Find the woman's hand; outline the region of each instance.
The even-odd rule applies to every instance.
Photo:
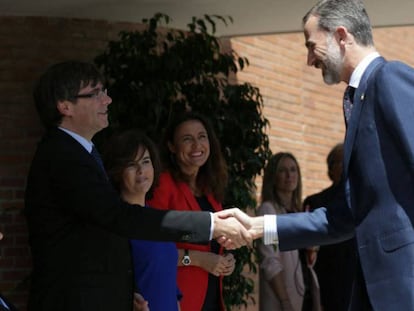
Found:
[[[191,259],[191,266],[197,266],[216,276],[226,276],[231,274],[234,270],[236,261],[232,253],[228,253],[221,255],[216,254],[212,252],[208,252],[195,250],[189,250],[189,255]],[[185,252],[181,249],[179,251],[179,258],[182,258]],[[177,265],[183,266],[180,259]]]
[[[147,301],[143,298],[141,294],[135,292],[134,294],[133,305],[133,311],[150,311],[148,304],[148,301]]]
[[[210,252],[206,253],[204,252],[202,263],[202,268],[212,274],[216,276],[224,275],[228,275],[232,273],[234,269],[235,265],[235,260],[233,255],[229,253],[224,255],[220,255]]]
[[[232,253],[227,253],[222,256],[224,260],[225,260],[224,265],[225,266],[221,274],[221,275],[226,276],[231,275],[233,272],[235,268],[235,265],[236,261]]]

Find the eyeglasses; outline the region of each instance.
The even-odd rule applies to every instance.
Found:
[[[91,93],[83,94],[79,94],[74,96],[74,98],[89,98],[100,99],[107,95],[107,90],[106,88],[104,89],[98,89]]]

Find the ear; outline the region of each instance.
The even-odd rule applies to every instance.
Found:
[[[341,26],[336,29],[335,34],[339,43],[339,45],[343,46],[349,43],[352,38],[352,36],[348,31],[346,28],[346,27]]]
[[[57,108],[61,115],[66,116],[70,116],[72,113],[72,109],[73,103],[67,100],[63,100],[65,101],[58,101],[57,106]]]
[[[174,154],[176,153],[175,148],[175,147],[169,140],[167,144],[167,145],[170,152]]]

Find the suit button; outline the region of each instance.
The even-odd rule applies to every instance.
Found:
[[[186,234],[182,236],[182,240],[185,241],[189,241],[191,239],[191,235],[190,234]]]

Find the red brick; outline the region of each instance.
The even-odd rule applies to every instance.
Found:
[[[106,40],[117,38],[120,30],[139,30],[146,26],[137,24],[40,17],[0,17],[0,93],[2,97],[0,104],[0,209],[6,208],[7,215],[0,213],[0,230],[5,230],[6,236],[0,247],[0,253],[7,256],[0,258],[0,269],[16,265],[18,273],[8,272],[7,277],[15,279],[6,281],[3,277],[4,270],[0,270],[0,291],[6,292],[20,282],[28,273],[18,269],[30,268],[30,255],[27,247],[26,224],[20,212],[23,207],[25,177],[35,148],[43,129],[37,117],[32,98],[33,82],[49,64],[68,59],[92,60],[96,54],[104,49]],[[250,66],[232,78],[236,82],[250,82],[259,88],[263,96],[265,117],[270,120],[271,126],[268,130],[272,151],[292,151],[297,157],[302,168],[304,196],[320,190],[330,184],[326,172],[325,158],[331,147],[343,139],[344,131],[341,102],[344,85],[324,86],[320,71],[306,66],[306,51],[302,32],[268,35],[231,38],[224,43],[229,49],[233,48],[240,56],[249,58]],[[377,49],[388,59],[399,59],[413,66],[414,27],[374,28]],[[12,292],[14,298],[21,310],[25,310],[27,289]],[[260,194],[261,180],[258,176],[257,185]]]

